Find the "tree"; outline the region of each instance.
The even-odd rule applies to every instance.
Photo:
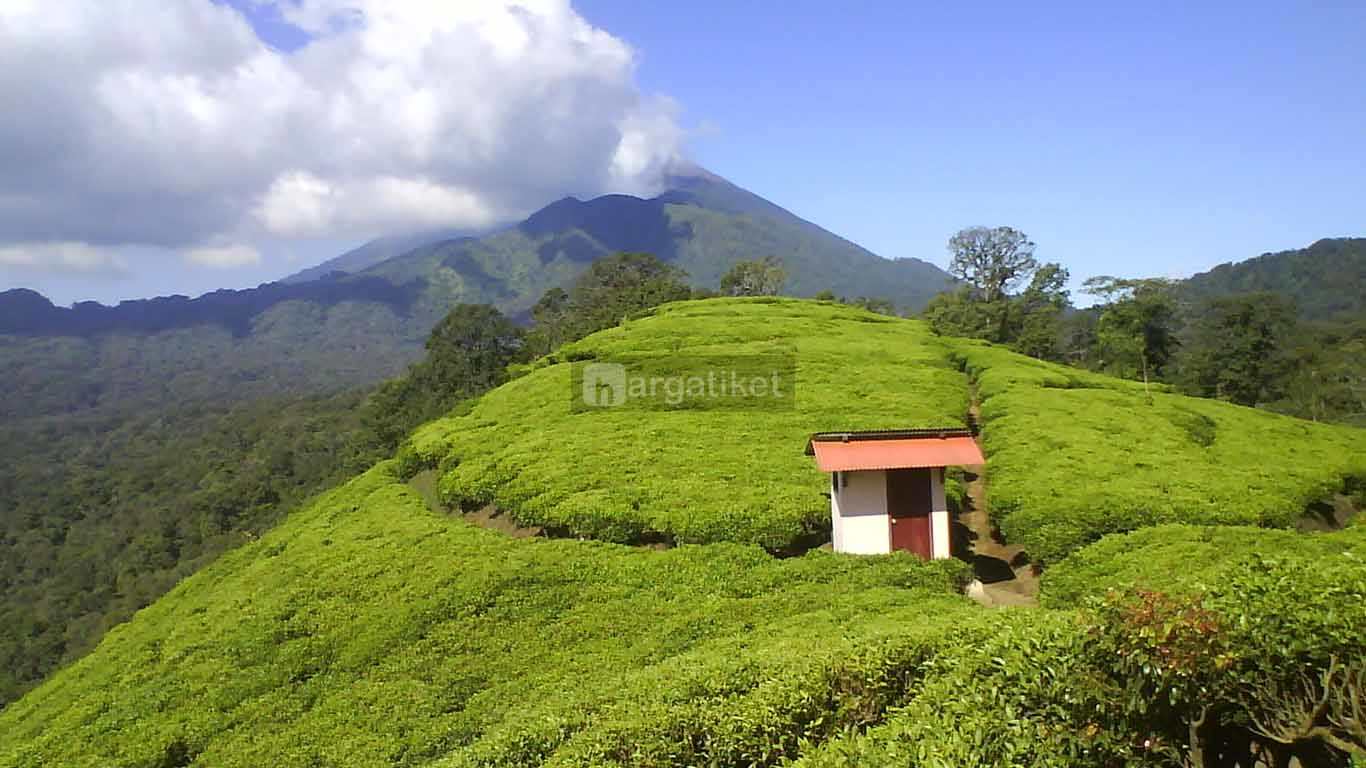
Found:
[[[462,400],[478,395],[506,381],[507,366],[520,358],[524,347],[524,331],[491,306],[463,304],[452,309],[433,330],[426,343],[427,357],[412,366],[404,377],[386,382],[377,389],[365,406],[364,420],[378,445],[392,448],[413,428],[448,411]]]
[[[895,304],[889,299],[878,297],[866,297],[860,296],[848,302],[850,304],[878,314],[891,315],[895,316],[897,314]]]
[[[720,280],[720,289],[722,294],[732,296],[757,296],[776,295],[781,291],[786,279],[786,272],[777,258],[769,256],[761,260],[742,261],[735,264]]]
[[[964,286],[957,290],[941,292],[930,299],[921,313],[921,317],[928,322],[933,331],[940,335],[989,339],[997,325],[992,322],[986,307],[979,301],[975,299],[971,287]]]
[[[1176,305],[1172,290],[1172,281],[1160,278],[1123,279],[1106,276],[1088,278],[1083,285],[1087,293],[1101,297],[1103,305],[1096,327],[1097,344],[1101,357],[1101,365],[1115,374],[1130,378],[1141,377],[1147,387],[1151,378],[1160,377],[1178,345],[1175,329]]]
[[[534,327],[527,333],[526,345],[529,356],[536,357],[552,352],[566,341],[567,328],[571,305],[569,295],[563,288],[555,287],[546,291],[530,311]]]
[[[960,231],[951,237],[948,246],[952,256],[949,272],[970,286],[981,300],[989,303],[1003,299],[1016,287],[1030,276],[1038,266],[1034,256],[1035,245],[1024,233],[1010,227],[971,227]]]
[[[1040,359],[1061,360],[1061,319],[1068,305],[1069,294],[1065,286],[1071,274],[1057,263],[1049,263],[1041,266],[1035,271],[1029,285],[1020,296],[1008,302],[1010,345],[1014,350]]]
[[[938,334],[974,337],[1008,345],[1020,352],[1043,359],[1061,359],[1060,338],[1062,317],[1069,306],[1066,284],[1069,278],[1067,270],[1054,263],[1040,265],[1034,255],[1035,244],[1023,233],[1010,227],[975,227],[961,230],[950,239],[948,247],[952,256],[950,272],[964,284],[958,291],[940,294],[931,300],[922,314]],[[1027,285],[1022,292],[1016,293],[1021,285]]]
[[[533,325],[526,338],[526,353],[529,358],[548,354],[566,343],[620,323],[622,319],[665,302],[693,298],[696,294],[684,283],[687,274],[649,254],[639,253],[621,253],[596,260],[567,290],[559,287],[548,289],[531,309]]]
[[[1280,398],[1284,393],[1284,382],[1290,372],[1288,345],[1296,320],[1295,308],[1289,301],[1276,294],[1261,292],[1211,299],[1202,306],[1183,345],[1179,368],[1182,386],[1193,394],[1223,398],[1242,405],[1253,406]]]
[[[686,282],[686,273],[651,254],[623,252],[596,260],[574,283],[570,290],[566,316],[565,340],[581,338],[596,331],[615,326],[629,316],[664,303],[691,298],[691,291]]]
[[[1031,335],[1027,348],[1036,352],[1045,351],[1051,356],[1056,345],[1040,338],[1054,322],[1055,311],[1051,305],[1054,294],[1059,294],[1065,307],[1067,273],[1057,264],[1046,265],[1039,283],[1029,283],[1034,290],[1027,297],[1013,295],[1020,285],[1034,277],[1041,269],[1034,255],[1035,244],[1023,233],[1010,227],[974,227],[958,231],[947,244],[951,255],[950,272],[964,284],[959,292],[931,302],[924,315],[938,332],[980,338],[997,343],[1014,344],[1027,325]],[[1031,319],[1029,314],[1037,311],[1050,316]]]

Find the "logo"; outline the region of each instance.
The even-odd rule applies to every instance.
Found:
[[[593,363],[583,366],[581,392],[583,403],[588,406],[598,408],[619,406],[625,403],[627,398],[627,375],[625,366],[613,363]]]
[[[589,362],[573,362],[570,377],[572,411],[637,410],[785,410],[794,408],[795,354],[785,353],[732,356],[645,353]]]

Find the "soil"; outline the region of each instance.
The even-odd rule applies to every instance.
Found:
[[[965,474],[966,492],[964,507],[953,522],[954,530],[955,555],[971,564],[980,587],[975,584],[968,594],[985,605],[998,606],[1037,605],[1039,579],[1036,570],[1020,547],[1006,544],[990,519],[983,476],[970,471]],[[970,414],[974,424],[979,420],[979,405],[974,391]]]

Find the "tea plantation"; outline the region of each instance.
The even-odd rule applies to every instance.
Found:
[[[259,539],[226,554],[107,635],[98,648],[0,712],[0,766],[474,766],[919,765],[1159,766],[1181,764],[1193,732],[1215,740],[1282,717],[1304,670],[1328,670],[1366,658],[1366,526],[1320,535],[1250,526],[1291,526],[1309,503],[1362,476],[1363,433],[1144,389],[1140,385],[1036,362],[977,343],[931,337],[921,324],[827,303],[774,299],[675,303],[573,344],[525,369],[514,380],[415,432],[397,455],[299,509]],[[1005,533],[1046,563],[1041,608],[985,609],[960,595],[970,573],[959,560],[924,563],[910,556],[852,557],[816,550],[785,558],[825,524],[825,481],[801,448],[813,430],[964,424],[973,387],[980,399],[990,498]],[[654,371],[688,360],[790,358],[796,370],[794,402],[757,409],[571,407],[577,364],[625,360]],[[467,509],[492,502],[519,521],[571,537],[515,539],[433,509],[408,480],[420,469],[436,469],[443,500]],[[1366,734],[1335,704],[1320,712],[1340,752],[1366,752]],[[1324,744],[1282,744],[1306,761]]]
[[[1008,541],[1023,545],[1036,562],[1049,563],[1106,534],[1166,523],[1291,527],[1304,515],[1307,507],[1366,480],[1366,430],[1310,422],[1216,401],[1170,394],[1155,387],[1149,398],[1141,384],[1033,360],[979,342],[959,341],[951,351],[977,383],[983,424],[982,444],[988,459],[989,507]]]
[[[796,749],[799,741],[859,723],[903,695],[905,683],[894,670],[912,663],[917,650],[975,608],[957,593],[966,575],[958,562],[922,563],[908,556],[848,558],[822,552],[780,561],[751,546],[717,545],[659,552],[602,543],[512,539],[436,514],[384,464],[313,503],[261,539],[220,559],[109,635],[96,651],[0,713],[0,765],[149,766],[197,764],[219,766],[420,765],[453,752],[495,764],[535,764],[553,753],[578,754],[627,749],[652,739],[662,751],[677,728],[725,728],[730,741],[707,749],[767,751],[770,760]]]
[[[485,396],[465,414],[440,420],[417,431],[410,446],[418,461],[446,469],[441,488],[450,503],[467,507],[494,502],[523,524],[552,526],[576,535],[621,542],[660,538],[681,543],[732,541],[783,549],[828,526],[827,481],[802,452],[810,433],[829,430],[963,425],[968,409],[966,378],[953,366],[940,343],[921,324],[885,317],[842,305],[782,299],[728,300],[679,303],[563,348],[522,377]],[[631,407],[571,410],[571,396],[578,396],[570,360],[627,361],[631,370],[696,359],[694,370],[744,364],[755,358],[795,361],[795,400],[747,408],[713,408],[706,400],[686,408],[659,410]]]

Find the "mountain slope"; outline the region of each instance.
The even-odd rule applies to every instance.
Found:
[[[772,256],[781,260],[789,275],[784,293],[807,296],[829,289],[839,295],[888,298],[902,308],[916,309],[951,284],[950,277],[936,266],[916,259],[886,260],[710,173],[696,171],[668,179],[673,188],[650,200],[611,194],[584,202],[570,197],[549,205],[515,227],[481,238],[432,243],[363,271],[401,285],[423,278],[434,300],[493,303],[514,314],[527,311],[547,288],[566,283],[594,259],[619,251],[650,252],[686,271],[693,286],[715,289],[722,275],[736,262]]]
[[[1311,320],[1348,319],[1366,314],[1366,238],[1321,239],[1306,248],[1265,254],[1245,261],[1220,265],[1207,272],[1195,275],[1181,283],[1183,293],[1193,301],[1232,294],[1265,291],[1279,294],[1294,301],[1302,317]]]
[[[302,270],[282,279],[283,283],[300,283],[323,278],[338,272],[352,274],[419,247],[435,242],[479,235],[479,231],[458,229],[440,229],[378,238],[317,265]]]

